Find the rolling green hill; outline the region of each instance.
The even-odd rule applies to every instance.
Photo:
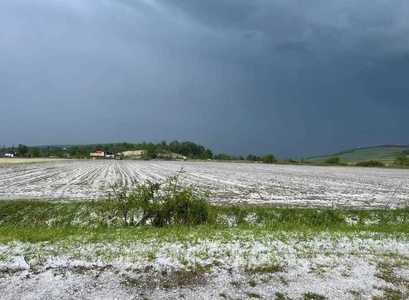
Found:
[[[349,163],[354,163],[362,161],[375,160],[383,162],[387,164],[392,163],[395,159],[397,155],[403,151],[409,151],[409,145],[382,145],[380,146],[364,147],[352,149],[344,151],[337,153],[307,158],[307,161],[316,162],[323,162],[329,158],[334,157],[339,157],[342,162]]]

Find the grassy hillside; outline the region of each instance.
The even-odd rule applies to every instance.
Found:
[[[366,147],[353,149],[344,151],[337,153],[320,156],[311,157],[306,160],[316,162],[322,162],[332,157],[339,157],[342,162],[349,163],[353,163],[363,161],[374,160],[381,161],[387,164],[392,163],[395,159],[397,155],[403,151],[409,151],[409,145],[382,145],[380,146]]]

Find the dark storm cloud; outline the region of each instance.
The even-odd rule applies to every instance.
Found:
[[[83,0],[59,1],[43,0],[3,0],[0,4],[0,96],[2,116],[0,131],[0,144],[25,143],[35,144],[96,142],[130,140],[191,139],[211,146],[217,150],[239,153],[256,152],[274,152],[284,155],[301,155],[338,150],[342,148],[367,144],[409,143],[405,130],[409,125],[409,89],[406,83],[409,73],[409,5],[407,1],[365,0],[361,1],[343,0],[310,2],[290,0],[262,1],[228,0],[185,1]]]

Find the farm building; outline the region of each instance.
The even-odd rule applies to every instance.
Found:
[[[90,158],[95,159],[101,159],[105,158],[105,151],[99,150],[94,151],[96,152],[91,152],[90,154]]]
[[[172,160],[186,160],[187,158],[187,157],[180,154],[175,153],[171,152],[162,152],[157,154],[157,158],[161,159]]]
[[[100,150],[96,150],[95,152],[91,152],[90,154],[90,158],[95,159],[115,159],[116,157],[116,155],[112,152]]]
[[[142,158],[144,156],[145,152],[144,150],[135,150],[133,151],[125,151],[120,153],[122,157],[127,158]]]

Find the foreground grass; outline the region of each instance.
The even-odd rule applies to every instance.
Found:
[[[210,206],[205,224],[192,226],[172,224],[160,227],[151,225],[135,226],[130,219],[139,217],[138,211],[131,209],[125,222],[120,204],[110,201],[88,202],[56,202],[17,200],[0,202],[0,288],[5,299],[15,299],[30,291],[35,298],[46,298],[50,295],[58,299],[93,298],[96,294],[103,298],[127,299],[132,298],[163,299],[177,298],[194,299],[252,299],[407,299],[409,283],[408,271],[409,209],[385,210],[356,210],[281,208],[246,206]]]
[[[81,202],[55,202],[32,200],[0,201],[0,243],[5,243],[13,241],[26,241],[30,242],[68,240],[74,240],[79,239],[89,241],[114,240],[169,239],[181,240],[196,239],[228,238],[249,232],[254,236],[260,236],[273,232],[292,232],[310,235],[324,232],[345,234],[358,232],[372,234],[380,233],[393,235],[406,236],[409,232],[409,209],[383,210],[352,210],[330,209],[280,208],[248,206],[211,206],[207,224],[195,226],[179,225],[171,225],[162,227],[144,226],[129,226],[121,217],[120,209],[117,204],[109,201]]]

